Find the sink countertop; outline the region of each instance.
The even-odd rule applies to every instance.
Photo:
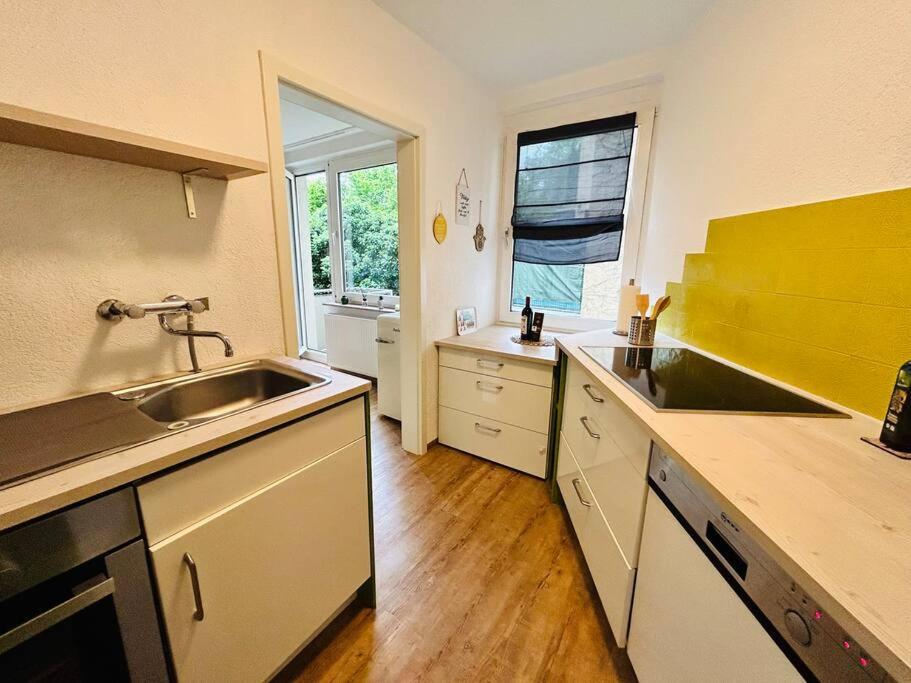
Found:
[[[911,680],[911,492],[911,463],[860,441],[860,436],[879,436],[880,421],[841,407],[853,419],[702,414],[657,412],[637,394],[596,363],[581,348],[588,346],[627,347],[626,340],[604,330],[565,336],[557,340],[560,348],[584,367],[613,399],[649,430],[653,439],[725,506],[727,512],[791,574],[808,595],[833,616],[897,680]],[[694,347],[660,336],[655,345]]]
[[[141,444],[103,456],[0,490],[0,531],[115,488],[119,487],[269,429],[318,411],[370,391],[370,381],[338,372],[316,363],[277,356],[266,358],[289,368],[330,377],[332,381],[328,384],[230,415]],[[248,358],[211,366],[206,370],[230,366],[255,358]],[[110,389],[115,390],[155,380],[149,379]]]
[[[554,366],[557,362],[557,346],[542,347],[521,345],[511,341],[510,336],[520,333],[518,326],[500,325],[493,325],[478,329],[475,333],[459,336],[454,336],[436,341],[436,346],[451,348],[458,350],[470,350],[501,357],[510,358]],[[545,330],[545,334],[554,334]]]

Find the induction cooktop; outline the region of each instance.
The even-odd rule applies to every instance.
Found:
[[[703,355],[690,349],[677,347],[651,348],[582,347],[583,351],[602,367],[633,390],[658,411],[735,413],[740,414],[770,414],[797,416],[850,417],[845,414]]]

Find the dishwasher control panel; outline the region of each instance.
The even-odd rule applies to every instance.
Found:
[[[750,536],[722,505],[669,455],[653,443],[649,471],[649,484],[705,554],[793,663],[807,675],[823,680],[855,681],[892,681],[891,677],[869,654],[866,649],[821,606],[774,560]]]

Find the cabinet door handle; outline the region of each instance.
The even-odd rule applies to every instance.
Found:
[[[581,482],[579,478],[575,478],[571,481],[574,488],[578,498],[581,504],[586,507],[592,507],[592,503],[583,496],[580,490],[580,484]]]
[[[498,428],[495,428],[483,425],[477,422],[475,424],[476,429],[489,432],[495,434],[501,433],[502,429]]]
[[[483,382],[479,380],[476,383],[478,389],[490,388],[496,392],[499,392],[503,390],[503,385],[495,385],[489,382]]]
[[[485,359],[479,358],[477,360],[477,366],[481,368],[494,368],[498,370],[504,367],[504,363]]]
[[[590,384],[584,384],[583,388],[588,395],[594,402],[599,403],[603,403],[604,399],[596,395],[592,390]]]
[[[183,555],[183,561],[189,571],[194,598],[195,605],[195,609],[193,614],[193,618],[198,621],[203,621],[205,616],[200,587],[197,566],[191,554],[188,552]]]
[[[579,419],[581,423],[590,437],[596,439],[600,439],[601,437],[600,433],[593,432],[589,425],[588,418],[587,416],[583,416]]]
[[[396,342],[390,341],[376,336],[375,341],[376,343],[387,344],[393,344]]]

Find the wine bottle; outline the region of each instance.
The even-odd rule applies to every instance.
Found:
[[[533,319],[533,312],[530,303],[531,299],[530,296],[525,296],[525,305],[521,312],[521,323],[520,336],[521,340],[529,340],[530,336]]]

